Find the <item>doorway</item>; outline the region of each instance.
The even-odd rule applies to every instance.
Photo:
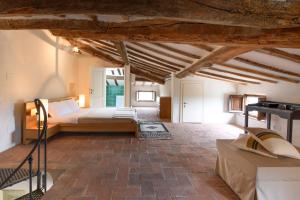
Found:
[[[104,88],[105,82],[105,69],[101,68],[93,68],[91,72],[91,85],[89,93],[90,95],[90,107],[95,108],[105,107],[105,86]]]
[[[184,122],[197,123],[201,123],[203,120],[203,87],[202,83],[194,82],[182,82],[181,87],[181,92],[182,96],[181,101],[181,121]]]

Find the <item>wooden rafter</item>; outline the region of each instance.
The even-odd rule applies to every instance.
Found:
[[[234,75],[241,77],[246,78],[257,80],[258,80],[271,83],[276,83],[278,82],[270,79],[267,79],[255,76],[244,74],[243,74],[236,72],[225,70],[213,67],[209,68],[209,70],[211,70],[224,73]]]
[[[128,58],[127,51],[126,47],[123,42],[114,42],[115,46],[122,58],[125,64],[129,64],[129,60]]]
[[[88,39],[89,43],[91,43],[97,46],[98,47],[109,50],[114,52],[118,52],[118,51],[115,46],[113,47],[106,45],[104,45],[98,41],[94,40],[89,40]]]
[[[145,62],[142,60],[141,60],[134,58],[129,58],[130,62],[133,63],[139,64],[147,67],[152,68],[159,71],[164,74],[164,73],[169,74],[170,74],[171,72],[173,72],[168,69],[166,69],[157,65],[151,64],[147,62]]]
[[[155,56],[151,54],[149,54],[138,49],[128,45],[126,45],[127,49],[131,51],[129,52],[133,52],[144,55],[145,56],[149,57],[158,61],[162,63],[164,63],[171,66],[179,68],[184,68],[185,66],[174,62],[168,61],[170,60],[163,59],[157,56]]]
[[[164,76],[160,73],[159,73],[156,71],[152,69],[145,67],[144,66],[132,63],[131,62],[131,66],[132,66],[134,67],[148,72],[151,73],[159,78],[163,79],[167,76],[166,75]]]
[[[107,49],[102,47],[94,47],[97,49],[106,53],[112,54],[112,55],[120,57],[122,56],[118,53]]]
[[[86,53],[99,58],[105,61],[109,62],[118,66],[122,66],[124,64],[123,62],[116,59],[111,56],[100,51],[88,45],[78,41],[71,39],[67,39],[70,43],[72,46],[76,46],[79,47],[80,50],[86,52]]]
[[[280,68],[267,65],[259,63],[258,62],[243,58],[239,57],[236,57],[235,60],[236,60],[243,63],[253,66],[254,66],[271,71],[272,71],[285,74],[288,75],[298,77],[300,77],[300,74],[298,73],[292,72],[287,70],[281,69]]]
[[[258,75],[263,76],[274,79],[288,82],[293,83],[299,83],[299,81],[294,79],[283,76],[270,73],[260,71],[248,68],[246,68],[235,65],[223,63],[218,63],[218,65],[228,68],[233,69],[240,71],[241,71]]]
[[[158,65],[165,68],[166,69],[168,69],[172,71],[178,71],[178,68],[174,67],[170,65],[168,65],[164,63],[160,62],[156,60],[136,53],[131,51],[132,50],[128,50],[128,55],[130,59],[130,57],[132,58],[136,58],[142,60],[144,60],[148,62],[153,63],[156,65]]]
[[[207,78],[212,79],[223,81],[237,84],[246,85],[246,83],[244,82],[235,81],[227,79],[221,78],[214,76],[209,76],[211,75],[202,74],[197,72],[193,74],[195,75]]]
[[[238,82],[241,82],[253,84],[260,84],[260,82],[251,81],[242,79],[235,78],[222,75],[218,74],[211,73],[206,71],[199,71],[201,72],[196,72],[196,74],[203,74],[216,77],[225,79]]]
[[[254,2],[249,2],[248,0],[234,1],[220,0],[216,1],[206,0],[202,0],[201,2],[184,0],[180,1],[166,0],[137,1],[129,0],[128,1],[118,0],[113,1],[105,0],[100,1],[88,0],[83,1],[77,0],[46,0],[42,1],[32,0],[20,1],[2,0],[0,3],[0,12],[1,16],[22,16],[27,15],[31,16],[40,15],[55,15],[78,14],[93,15],[98,14],[109,15],[126,16],[130,18],[138,17],[143,18],[160,18],[177,19],[181,21],[191,21],[203,23],[220,24],[239,26],[247,26],[265,28],[270,28],[279,27],[283,28],[299,26],[300,6],[298,1],[273,1],[257,0]]]
[[[190,65],[193,61],[188,59],[182,58],[184,57],[177,56],[167,53],[164,51],[158,50],[160,49],[149,47],[151,46],[144,45],[140,43],[133,42],[133,44],[149,51],[156,53],[160,55],[164,55],[164,56],[178,60],[186,63],[190,63]]]
[[[130,69],[131,73],[135,74],[136,75],[144,77],[154,82],[156,82],[160,84],[164,84],[164,79],[158,78],[160,77],[155,76],[152,74],[146,71],[136,68],[133,66],[131,66]]]
[[[195,61],[194,63],[183,70],[176,75],[177,78],[182,78],[186,76],[190,73],[193,73],[200,70],[202,68],[208,68],[212,66],[215,63],[221,62],[222,63],[235,57],[243,53],[253,50],[253,48],[241,47],[221,47],[204,57],[200,59]]]
[[[193,44],[192,46],[199,48],[203,50],[205,50],[209,52],[213,51],[214,49],[214,48],[208,45],[204,44]]]
[[[262,49],[258,49],[257,51],[261,53],[263,53],[277,57],[278,57],[292,61],[298,63],[300,63],[300,55],[295,54],[284,51],[279,49],[271,48],[264,48]]]
[[[176,48],[174,48],[165,44],[155,43],[152,44],[155,45],[161,48],[172,52],[181,55],[194,59],[199,59],[202,57],[198,55],[197,55],[184,51],[180,50]]]

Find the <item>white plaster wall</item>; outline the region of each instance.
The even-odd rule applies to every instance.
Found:
[[[86,98],[86,106],[89,107],[90,105],[90,97],[89,90],[91,87],[91,77],[92,69],[95,68],[100,68],[107,67],[109,68],[114,65],[110,64],[112,63],[106,62],[104,61],[95,57],[90,56],[86,55],[82,55],[78,57],[78,90],[79,94],[84,94]],[[104,88],[106,87],[104,86],[103,86]],[[105,105],[104,102],[103,105]]]
[[[136,92],[139,91],[154,91],[156,92],[156,96],[160,96],[160,86],[158,85],[138,85],[134,86],[133,84],[131,92],[131,100],[132,106],[139,107],[157,107],[158,105],[159,104],[155,101],[156,102],[140,102],[136,101]]]
[[[171,96],[171,79],[167,79],[166,78],[165,83],[164,85],[159,85],[160,92],[160,96],[164,97]]]
[[[179,122],[181,113],[180,109],[181,105],[181,82],[185,81],[200,82],[203,86],[203,123],[233,123],[235,118],[234,114],[228,113],[228,95],[236,93],[236,85],[227,82],[205,78],[195,76],[191,76],[180,80],[175,78],[174,81],[174,87],[172,90],[173,96],[173,108],[172,112],[173,122]]]
[[[35,98],[54,98],[77,94],[77,57],[56,47],[63,43],[62,39],[56,42],[57,38],[52,36],[48,31],[20,31],[0,31],[0,46],[1,50],[0,57],[0,151],[5,150],[20,142],[21,134],[21,120],[24,102],[33,100]]]
[[[246,86],[238,86],[238,94],[259,94],[266,95],[268,100],[275,101],[294,103],[300,103],[300,84],[294,84],[281,82],[277,84],[268,84],[264,83],[260,85],[252,85],[250,84]],[[286,120],[275,116],[273,115],[271,125],[272,123],[271,129],[275,130],[285,137],[286,135],[287,125]],[[293,134],[293,142],[295,145],[300,146],[300,121],[294,121]],[[254,119],[250,119],[249,126],[266,127],[266,122],[262,121],[258,121]],[[241,114],[237,114],[236,119],[236,123],[241,126],[244,126],[244,116]]]

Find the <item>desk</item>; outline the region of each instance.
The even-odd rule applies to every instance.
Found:
[[[250,104],[246,106],[245,113],[245,127],[248,127],[249,116],[249,112],[252,111],[257,111],[261,112],[266,113],[267,119],[267,128],[271,130],[271,114],[276,115],[282,118],[287,119],[287,140],[292,143],[293,119],[294,120],[300,120],[300,105],[298,104],[283,103],[277,102],[276,102],[263,101],[256,104]]]

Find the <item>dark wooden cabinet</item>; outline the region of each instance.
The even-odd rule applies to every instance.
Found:
[[[160,119],[169,120],[171,120],[171,97],[160,97]]]

